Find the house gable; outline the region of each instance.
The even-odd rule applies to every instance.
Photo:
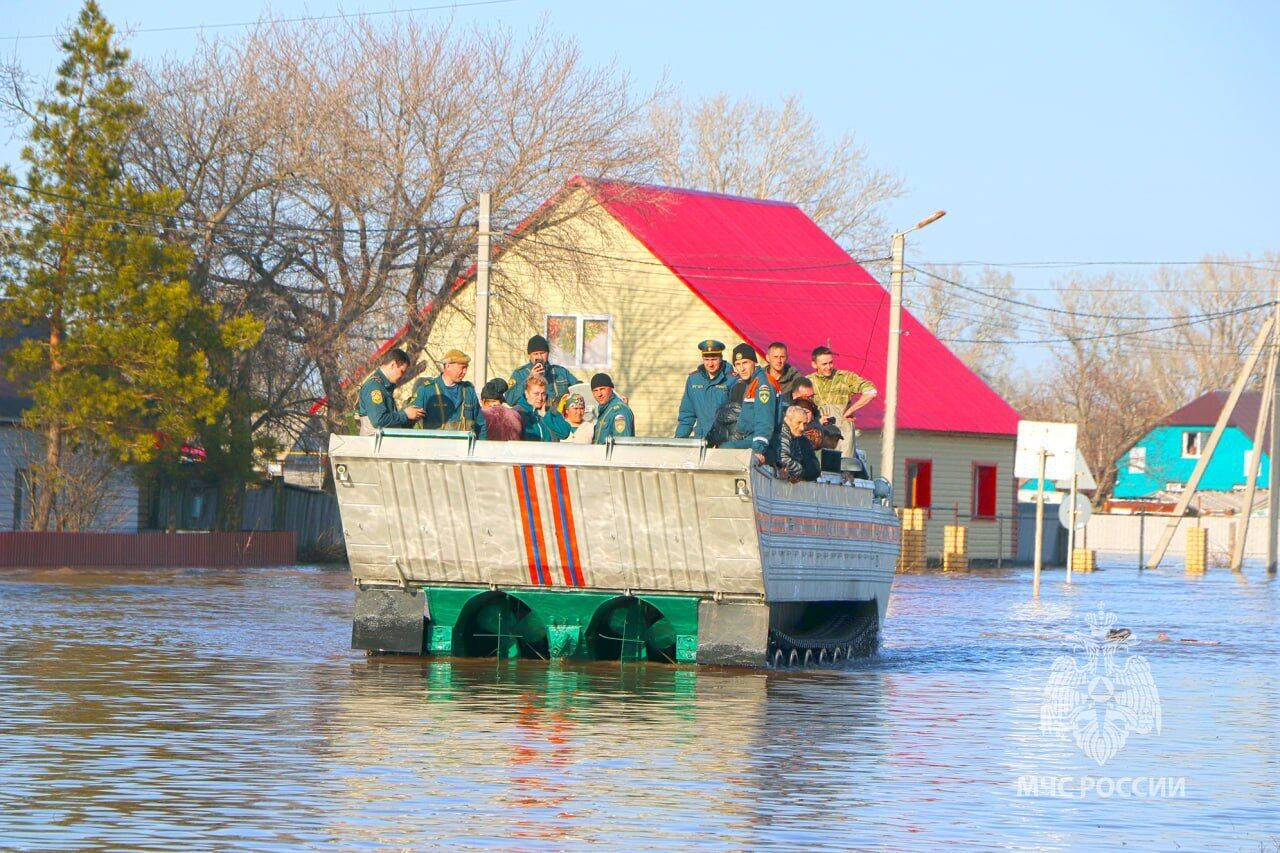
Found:
[[[738,340],[736,332],[615,218],[596,206],[595,210],[542,230],[504,252],[491,289],[489,354],[490,375],[509,379],[513,370],[527,361],[526,344],[532,334],[545,334],[547,315],[607,318],[611,326],[607,362],[567,367],[583,382],[599,371],[608,372],[635,412],[637,435],[673,435],[685,377],[701,363],[696,343],[707,338],[719,338],[731,347]],[[440,313],[428,337],[422,358],[435,361],[453,347],[474,351],[475,284],[467,282]],[[433,363],[422,375],[435,375]],[[485,378],[472,376],[478,387]]]

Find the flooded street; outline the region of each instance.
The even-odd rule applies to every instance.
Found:
[[[1174,567],[1142,575],[1128,564],[1061,584],[1062,573],[1048,573],[1039,605],[1031,602],[1027,571],[899,577],[880,656],[840,670],[782,672],[366,657],[348,649],[353,595],[346,569],[291,568],[238,571],[20,571],[0,576],[0,847],[7,849],[171,848],[514,849],[933,849],[947,843],[992,847],[1276,850],[1280,840],[1279,587],[1252,565],[1245,581],[1222,570],[1191,580]],[[1057,657],[1087,658],[1065,643],[1101,606],[1132,632],[1159,696],[1160,728],[1144,734],[1133,721],[1119,727],[1127,736],[1101,764],[1071,738],[1041,732],[1042,705]]]

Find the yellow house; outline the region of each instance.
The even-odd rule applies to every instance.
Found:
[[[493,376],[507,377],[526,360],[528,337],[543,333],[552,343],[552,359],[586,382],[597,371],[608,372],[635,412],[637,435],[672,436],[686,376],[700,364],[697,342],[714,337],[731,346],[745,341],[762,353],[773,340],[786,342],[796,368],[810,373],[810,349],[821,344],[833,348],[838,368],[851,370],[882,386],[885,375],[888,299],[886,290],[794,204],[679,189],[574,179],[501,249],[493,264],[488,373],[469,377],[478,387]],[[942,526],[955,518],[970,527],[970,556],[978,558],[1012,555],[1016,488],[1012,469],[1018,414],[911,315],[904,312],[899,399],[898,469],[894,474],[896,504],[930,508],[930,553],[941,551]],[[432,375],[443,352],[456,347],[474,353],[475,282],[465,277],[436,317],[422,355],[424,375]],[[877,463],[883,410],[878,401],[858,414],[859,444]]]

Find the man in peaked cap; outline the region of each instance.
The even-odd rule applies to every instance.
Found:
[[[722,443],[721,448],[752,448],[758,461],[764,461],[764,455],[778,423],[777,409],[778,397],[764,370],[759,366],[754,349],[749,344],[743,343],[735,347],[732,354],[735,372],[740,383],[744,383],[741,412],[738,421],[738,430],[746,437]]]
[[[509,383],[509,389],[505,398],[508,404],[514,406],[524,399],[525,382],[530,375],[541,375],[547,382],[547,393],[550,400],[558,400],[569,391],[570,386],[578,384],[580,380],[562,366],[551,364],[549,360],[550,343],[544,335],[535,335],[529,339],[527,346],[528,362],[515,370]]]
[[[609,375],[604,373],[596,373],[590,381],[592,393],[598,404],[598,413],[596,419],[592,443],[604,445],[609,437],[634,436],[634,415],[626,403],[616,394],[613,381]]]
[[[706,339],[697,344],[703,363],[688,375],[680,405],[675,437],[704,439],[714,423],[716,411],[729,400],[729,392],[738,378],[725,367],[723,356],[725,345],[718,340]]]
[[[480,439],[488,439],[486,419],[474,386],[465,377],[469,368],[470,357],[460,350],[452,349],[446,353],[441,363],[441,373],[418,388],[414,404],[424,412],[418,423],[419,428],[471,431]]]

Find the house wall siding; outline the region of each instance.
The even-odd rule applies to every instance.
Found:
[[[1155,428],[1134,446],[1146,452],[1145,472],[1130,471],[1131,450],[1121,458],[1114,493],[1116,498],[1129,499],[1148,497],[1163,489],[1167,483],[1185,484],[1190,478],[1199,459],[1182,457],[1182,442],[1184,432],[1197,432],[1203,435],[1202,442],[1207,445],[1212,426],[1165,425]],[[1224,431],[1217,448],[1202,478],[1199,488],[1204,491],[1228,491],[1245,484],[1245,454],[1253,448],[1252,437],[1237,427],[1227,426]],[[1269,488],[1269,457],[1264,452],[1259,470],[1258,487]]]
[[[612,320],[610,364],[568,368],[584,383],[598,370],[609,373],[635,413],[637,435],[673,436],[686,376],[701,363],[697,343],[706,338],[720,339],[730,348],[740,341],[735,332],[646,248],[612,218],[601,214],[586,220],[576,219],[539,233],[538,258],[527,258],[514,251],[505,252],[496,265],[505,284],[494,284],[490,310],[489,375],[509,379],[514,370],[527,361],[526,346],[529,336],[544,333],[546,313],[607,316]],[[422,375],[429,377],[438,374],[437,359],[454,346],[474,355],[474,288],[467,284],[440,314],[429,334],[422,357],[433,363]],[[506,299],[497,295],[501,287],[518,288],[524,299]],[[575,247],[581,251],[557,253],[546,245]],[[469,378],[479,389],[487,378],[473,374]],[[413,383],[406,383],[397,396],[407,399]],[[536,302],[537,308],[519,307],[517,301]]]
[[[1013,473],[1016,437],[918,432],[898,433],[895,454],[895,506],[903,505],[901,487],[905,482],[906,459],[927,459],[933,461],[931,510],[927,536],[927,553],[935,557],[941,554],[945,525],[952,524],[958,512],[959,523],[968,527],[970,558],[994,559],[999,555],[1009,559],[1014,553],[1014,535],[1016,508],[1016,482]],[[973,467],[975,463],[997,465],[997,518],[993,520],[970,519],[973,496]],[[858,436],[858,446],[868,454],[878,476],[883,475],[877,464],[880,458],[881,434],[879,430],[865,430]]]
[[[18,471],[31,465],[33,448],[40,446],[30,433],[15,425],[0,424],[0,530],[15,531],[14,498]],[[91,529],[96,532],[136,532],[139,528],[139,489],[127,470],[121,469],[107,494],[98,515],[99,523]],[[23,510],[21,529],[31,529],[30,506]]]

